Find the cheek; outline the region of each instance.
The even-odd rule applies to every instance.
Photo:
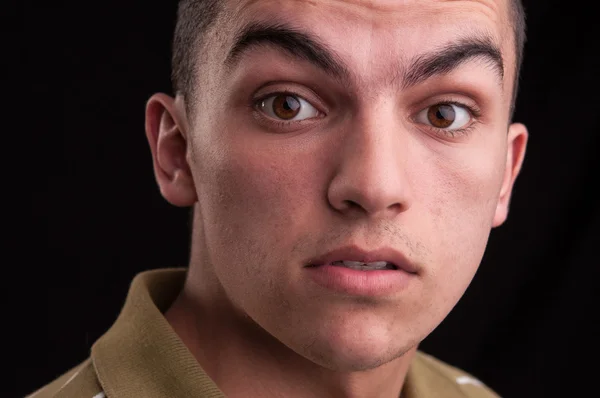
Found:
[[[201,167],[204,171],[198,190],[199,203],[204,221],[208,248],[214,252],[213,256],[234,255],[238,258],[250,256],[251,261],[245,261],[246,267],[257,267],[266,263],[280,263],[292,248],[302,229],[301,223],[306,222],[314,212],[315,196],[319,185],[315,182],[309,183],[308,178],[314,178],[314,172],[308,170],[307,162],[300,161],[301,156],[285,150],[269,150],[268,145],[259,145],[254,142],[230,142],[225,145],[221,143],[222,150],[214,152],[211,156],[204,156]]]
[[[452,235],[458,234],[466,237],[471,236],[477,231],[491,229],[493,215],[498,198],[502,177],[500,164],[495,159],[484,159],[478,156],[470,160],[466,159],[444,159],[443,163],[439,161],[435,163],[433,194],[428,204],[431,210],[440,226],[455,231]]]
[[[454,298],[458,298],[471,281],[481,261],[488,239],[502,181],[503,162],[499,154],[488,151],[480,151],[459,156],[444,156],[429,164],[432,168],[424,172],[434,177],[429,179],[430,184],[422,186],[423,190],[419,192],[429,222],[430,237],[426,240],[431,248],[437,248],[431,252],[431,264],[432,280],[438,292],[445,291]]]
[[[207,172],[202,176],[203,183],[198,187],[199,207],[202,214],[206,246],[215,275],[233,303],[265,328],[270,318],[265,318],[264,314],[279,314],[278,319],[286,319],[294,302],[289,293],[298,287],[293,283],[301,269],[300,259],[294,252],[297,246],[304,247],[302,242],[308,241],[309,222],[317,222],[315,215],[316,200],[318,196],[319,182],[315,180],[315,164],[300,160],[305,158],[301,153],[295,154],[290,151],[269,151],[268,146],[249,143],[242,145],[228,143],[226,147],[215,156],[205,157],[202,166]]]
[[[285,155],[254,151],[246,152],[242,149],[227,155],[226,160],[218,163],[212,178],[213,189],[221,191],[222,203],[215,204],[225,213],[221,215],[230,221],[239,223],[240,227],[265,231],[265,228],[278,230],[287,227],[298,218],[298,212],[302,212],[302,206],[309,202],[308,198],[309,194],[308,184],[303,179],[307,172],[302,170],[302,166],[287,159]]]

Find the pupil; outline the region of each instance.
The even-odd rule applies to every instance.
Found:
[[[292,97],[287,96],[285,99],[283,106],[286,111],[294,111],[298,109],[299,107],[299,103]]]
[[[438,107],[438,109],[436,113],[436,117],[441,120],[451,121],[454,120],[455,114],[455,113],[452,107],[447,105],[443,105]]]
[[[273,110],[277,117],[284,119],[292,119],[300,112],[301,104],[299,100],[293,96],[283,95],[279,95],[274,99],[273,106]]]
[[[443,104],[441,105],[436,105],[429,108],[428,112],[427,117],[429,121],[434,127],[439,128],[446,128],[450,126],[454,123],[455,117],[455,111],[452,105]]]

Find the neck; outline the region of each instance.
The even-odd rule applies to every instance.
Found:
[[[196,264],[191,266],[184,288],[165,315],[168,321],[208,375],[229,398],[253,396],[301,398],[305,397],[324,396],[345,398],[358,397],[368,397],[399,398],[412,356],[416,353],[416,347],[394,360],[377,368],[358,372],[346,372],[327,369],[301,356],[283,344],[231,305],[219,283],[209,275],[194,275],[200,267]]]

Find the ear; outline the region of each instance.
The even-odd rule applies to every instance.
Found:
[[[514,183],[521,169],[526,150],[528,138],[528,133],[527,128],[522,124],[518,123],[514,123],[510,125],[507,137],[507,155],[503,181],[499,196],[495,214],[493,220],[493,228],[502,225],[505,221],[508,215],[509,203]]]
[[[152,155],[155,177],[163,197],[170,203],[176,206],[185,207],[192,206],[197,199],[194,183],[186,156],[189,143],[187,136],[187,128],[185,110],[181,97],[174,98],[160,93],[152,96],[147,103],[145,117],[146,117],[145,128]]]

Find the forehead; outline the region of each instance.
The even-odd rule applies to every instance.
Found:
[[[410,31],[418,35],[404,38],[409,42],[425,39],[425,34],[419,36],[418,33],[429,33],[436,31],[448,33],[477,29],[485,30],[501,39],[510,31],[510,24],[508,0],[282,0],[238,0],[226,2],[226,7],[229,20],[234,25],[254,20],[280,21],[293,22],[309,26],[315,30],[325,32],[332,29],[342,37],[344,33],[367,29],[375,33],[397,34]]]
[[[228,50],[238,31],[251,22],[284,23],[312,33],[344,59],[345,63],[360,74],[361,69],[372,75],[379,69],[389,68],[391,60],[398,61],[411,59],[425,52],[450,44],[463,37],[483,35],[492,39],[501,50],[505,69],[508,73],[505,80],[510,82],[515,57],[507,0],[292,0],[231,0],[226,3],[227,28],[228,34],[223,34],[222,49]]]
[[[355,20],[369,20],[376,23],[379,21],[384,22],[415,19],[419,13],[418,19],[443,16],[447,18],[460,16],[461,13],[480,13],[497,22],[508,15],[508,0],[236,0],[225,3],[228,10],[237,17],[264,12],[285,14],[294,13],[300,13],[292,17],[314,13],[335,12],[337,17],[348,17]]]

